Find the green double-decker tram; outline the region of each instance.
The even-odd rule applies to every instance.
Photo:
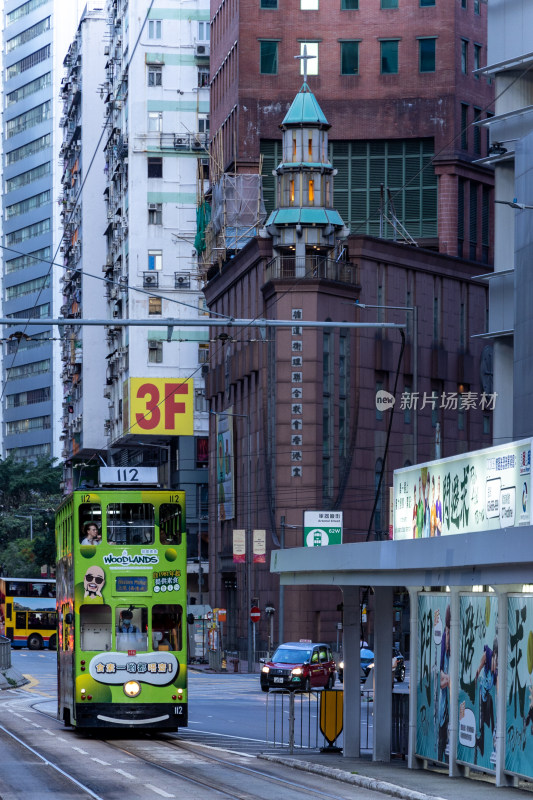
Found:
[[[171,730],[187,725],[186,546],[184,492],[150,488],[150,480],[157,480],[150,468],[100,468],[101,487],[74,491],[60,506],[56,518],[58,641],[58,716],[65,724],[81,728],[108,727]]]

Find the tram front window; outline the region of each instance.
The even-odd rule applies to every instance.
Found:
[[[125,545],[142,545],[154,543],[155,521],[154,507],[150,503],[112,503],[107,506],[106,518],[107,524],[107,540],[108,544]]]
[[[119,651],[127,651],[131,650],[146,651],[148,648],[148,637],[147,633],[148,613],[146,607],[135,607],[131,605],[127,607],[118,607],[115,609],[116,621],[116,649]]]

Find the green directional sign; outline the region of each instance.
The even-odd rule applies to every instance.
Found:
[[[342,535],[343,515],[343,511],[304,511],[304,537],[303,546],[308,547],[317,547],[342,543]]]

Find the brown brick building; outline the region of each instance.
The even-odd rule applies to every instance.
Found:
[[[318,56],[308,62],[308,82],[332,127],[330,142],[332,163],[336,169],[335,204],[352,233],[380,235],[380,187],[390,191],[396,217],[418,243],[446,253],[490,264],[492,260],[492,172],[472,162],[486,154],[486,135],[471,123],[488,115],[494,91],[485,78],[472,73],[486,63],[486,4],[478,0],[290,0],[213,0],[211,7],[211,128],[215,175],[221,171],[257,172],[262,155],[262,171],[267,211],[274,206],[272,171],[281,160],[279,124],[301,83],[300,68],[293,58],[307,48],[308,54]],[[381,232],[392,238],[393,226],[382,219]],[[392,219],[392,209],[387,204],[386,215]]]

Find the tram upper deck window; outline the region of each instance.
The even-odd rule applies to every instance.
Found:
[[[79,539],[80,543],[86,543],[89,538],[91,543],[97,544],[101,541],[102,521],[102,514],[100,504],[94,503],[81,503],[78,511],[79,529]],[[96,525],[96,531],[93,529]]]
[[[165,503],[160,505],[159,511],[160,539],[161,544],[172,544],[176,545],[181,543],[182,513],[181,505],[176,503],[172,504]]]
[[[107,540],[108,544],[125,545],[142,545],[154,543],[155,521],[154,507],[150,503],[112,503],[107,506],[106,518],[107,522]]]

